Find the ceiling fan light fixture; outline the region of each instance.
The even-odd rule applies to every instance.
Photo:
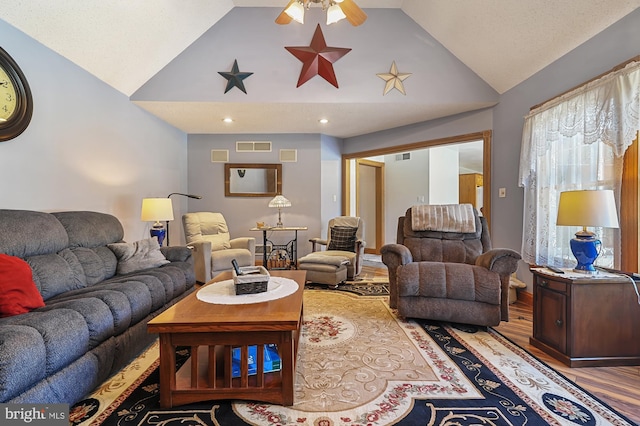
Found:
[[[346,18],[346,16],[339,5],[334,3],[327,10],[327,22],[326,20],[327,25],[329,25],[337,22],[345,18]]]
[[[303,4],[299,1],[294,1],[285,11],[285,13],[294,20],[302,25],[304,22],[304,8]]]

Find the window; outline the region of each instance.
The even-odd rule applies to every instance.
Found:
[[[618,210],[621,211],[624,156],[640,128],[640,58],[635,58],[622,67],[533,109],[525,119],[520,165],[520,186],[525,187],[525,195],[522,254],[524,260],[533,264],[553,264],[559,266],[575,266],[575,261],[569,247],[569,242],[578,228],[556,226],[557,207],[560,192],[581,189],[612,189],[616,195]],[[601,266],[621,268],[621,231],[616,229],[595,229],[603,243],[603,253],[596,263]]]

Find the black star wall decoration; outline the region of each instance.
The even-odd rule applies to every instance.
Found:
[[[243,80],[252,75],[254,72],[240,72],[236,59],[233,64],[231,72],[217,72],[226,79],[227,79],[227,83],[225,91],[225,95],[229,91],[234,87],[236,87],[246,94],[247,93],[244,85]]]

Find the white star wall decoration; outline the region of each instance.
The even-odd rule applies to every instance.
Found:
[[[396,64],[393,60],[389,73],[378,73],[377,76],[386,81],[383,96],[385,95],[394,88],[401,92],[404,95],[406,95],[403,84],[403,81],[411,75],[411,73],[399,73]]]

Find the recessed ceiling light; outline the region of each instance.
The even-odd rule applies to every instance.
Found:
[[[222,121],[226,123],[232,123],[233,121],[233,119],[228,117],[226,119],[225,117]]]
[[[328,120],[329,119],[323,118],[318,121],[322,124],[326,124],[330,121]]]

